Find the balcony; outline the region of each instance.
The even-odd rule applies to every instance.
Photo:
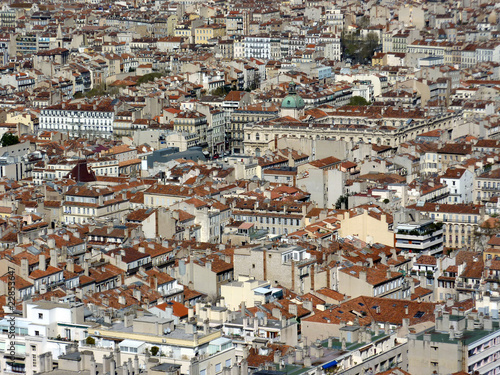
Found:
[[[443,229],[442,228],[435,230],[420,231],[414,230],[416,231],[408,231],[398,230],[396,233],[396,239],[398,240],[400,239],[405,240],[403,239],[411,240],[424,241],[434,236],[441,236],[443,233]]]
[[[428,241],[424,241],[417,243],[408,243],[402,242],[397,239],[396,246],[398,248],[402,248],[420,250],[429,250],[434,247],[436,246],[440,246],[443,242],[443,238],[442,237],[432,240]]]
[[[480,284],[465,283],[463,282],[458,282],[456,286],[456,289],[459,291],[471,292],[475,292],[479,291]]]

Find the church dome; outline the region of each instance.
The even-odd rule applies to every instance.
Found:
[[[283,100],[281,104],[281,108],[292,109],[303,109],[305,106],[304,100],[296,93],[295,88],[295,83],[291,82],[289,86],[289,93]]]

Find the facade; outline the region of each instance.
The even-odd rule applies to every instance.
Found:
[[[108,100],[103,100],[95,104],[68,103],[64,102],[41,110],[39,126],[40,131],[53,130],[59,131],[67,133],[70,137],[77,138],[83,136],[91,138],[112,138],[113,134],[114,114],[112,101]]]
[[[474,247],[474,234],[477,229],[479,224],[484,220],[484,207],[476,205],[464,204],[458,204],[452,205],[448,204],[428,203],[409,206],[409,208],[413,208],[420,212],[427,217],[438,222],[443,222],[444,234],[444,246],[453,248]]]
[[[474,191],[473,193],[475,202],[480,204],[481,203],[489,202],[492,198],[500,195],[500,169],[482,173],[478,176],[476,176],[474,185]]]
[[[266,34],[259,35],[254,35],[246,36],[244,40],[244,50],[245,58],[250,59],[250,58],[265,59],[278,59],[280,56],[280,38],[271,36]]]
[[[409,333],[408,350],[409,365],[408,369],[410,373],[435,373],[441,375],[460,372],[486,374],[494,374],[499,371],[500,365],[498,358],[500,354],[500,346],[499,342],[500,332],[498,321],[492,319],[490,315],[481,316],[471,313],[467,315],[457,309],[450,313],[445,311],[437,318],[434,330],[428,332],[414,333]]]
[[[470,171],[466,169],[449,168],[446,172],[440,179],[441,183],[447,185],[449,190],[448,198],[446,203],[452,204],[461,203],[471,203],[473,200],[474,174]]]
[[[405,281],[404,274],[400,272],[391,271],[391,269],[361,267],[359,266],[353,266],[340,269],[338,272],[338,291],[343,294],[355,297],[363,296],[398,299],[410,299],[410,287],[409,283]]]
[[[415,253],[431,255],[438,254],[443,252],[443,227],[442,223],[435,224],[433,220],[423,220],[420,222],[413,222],[398,224],[395,229],[396,247],[407,253]]]
[[[234,259],[234,272],[236,276],[245,275],[258,280],[270,281],[272,286],[280,285],[299,293],[303,293],[312,289],[318,288],[327,287],[328,271],[320,271],[316,265],[316,260],[303,248],[299,246],[282,246],[277,248],[270,246],[257,246],[252,248],[242,248],[235,250]]]
[[[112,190],[105,188],[88,188],[75,186],[70,189],[64,194],[63,211],[62,221],[67,224],[72,223],[86,223],[98,221],[105,221],[111,219],[116,219],[120,220],[125,214],[129,212],[130,203],[123,195],[115,194]]]
[[[415,139],[418,134],[437,129],[450,129],[458,123],[459,119],[457,114],[447,114],[426,118],[422,118],[418,121],[411,119],[397,116],[392,119],[385,119],[383,125],[377,126],[372,119],[360,118],[354,113],[350,113],[349,109],[345,108],[342,114],[342,108],[337,110],[337,116],[332,114],[332,123],[321,123],[295,121],[285,118],[254,123],[244,124],[244,144],[245,154],[254,155],[257,148],[264,149],[268,146],[266,140],[286,137],[316,139],[328,139],[357,142],[376,143],[395,147],[402,143]]]

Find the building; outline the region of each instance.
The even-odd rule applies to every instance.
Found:
[[[64,354],[68,345],[75,341],[82,344],[85,339],[85,332],[90,326],[84,323],[84,308],[83,304],[60,303],[44,301],[32,303],[26,303],[25,317],[15,316],[15,358],[9,356],[9,350],[11,339],[8,334],[10,324],[8,318],[1,320],[0,325],[2,329],[0,336],[0,347],[4,348],[0,356],[0,361],[4,374],[23,373],[31,374],[41,372],[42,368],[39,359],[42,354],[50,351],[55,359]]]
[[[480,203],[489,202],[492,198],[500,195],[500,169],[495,169],[497,170],[488,171],[481,174],[475,178],[475,185],[473,190],[474,200],[476,203]]]
[[[415,253],[431,255],[443,253],[443,223],[434,223],[434,220],[418,220],[418,221],[402,223],[397,225],[395,229],[395,247],[407,253]]]
[[[497,320],[488,315],[480,315],[476,313],[467,313],[456,308],[452,308],[452,312],[444,311],[436,319],[436,325],[433,330],[417,333],[410,333],[408,337],[408,372],[413,373],[433,373],[441,375],[460,372],[486,374],[496,374],[500,369],[500,363],[497,359],[500,354],[500,328]]]
[[[338,291],[343,294],[355,297],[363,296],[389,298],[396,299],[410,299],[411,292],[409,283],[405,281],[403,272],[392,271],[390,267],[381,265],[377,268],[371,267],[354,266],[342,268],[338,271]]]
[[[339,237],[343,238],[350,236],[356,237],[365,242],[370,243],[379,243],[393,247],[395,241],[392,229],[393,225],[393,219],[391,215],[383,211],[377,205],[363,205],[354,208],[338,216],[340,223]]]
[[[249,59],[252,58],[270,60],[276,60],[280,58],[280,37],[273,37],[268,34],[260,34],[258,35],[251,35],[245,36],[244,41],[244,50],[245,58]]]
[[[437,222],[443,222],[444,234],[444,246],[453,248],[474,247],[474,234],[479,225],[482,221],[484,217],[484,206],[468,204],[449,204],[425,203],[410,206],[407,208],[419,210],[425,216]]]
[[[104,99],[99,102],[95,102],[91,104],[84,103],[66,102],[44,108],[40,111],[39,131],[54,131],[66,132],[71,137],[77,138],[83,136],[90,138],[112,138],[113,134],[114,114],[114,105],[111,100]]]
[[[209,44],[213,38],[218,39],[225,35],[226,29],[224,26],[217,24],[212,24],[210,25],[205,25],[195,28],[195,44]]]
[[[316,261],[306,249],[299,246],[282,246],[278,247],[270,245],[258,246],[251,248],[240,248],[235,250],[234,257],[234,272],[236,276],[243,275],[260,280],[270,281],[272,286],[279,285],[290,289],[295,292],[300,293],[321,288],[326,287],[329,282],[329,271],[321,270]]]
[[[462,203],[469,203],[473,202],[474,180],[474,174],[467,169],[457,168],[452,168],[448,169],[444,175],[440,177],[440,182],[448,186],[449,192],[447,203],[451,204]]]
[[[63,211],[62,221],[67,224],[72,223],[86,223],[100,221],[106,221],[110,219],[117,219],[121,221],[122,217],[128,213],[130,205],[129,201],[124,194],[116,194],[111,189],[95,187],[73,186],[64,194]]]
[[[288,116],[293,118],[298,119],[304,115],[304,111],[305,105],[304,101],[301,96],[297,94],[296,89],[296,85],[294,82],[290,82],[289,87],[289,92],[287,96],[283,99],[281,104],[280,115],[283,117]]]

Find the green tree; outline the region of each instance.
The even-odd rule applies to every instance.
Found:
[[[335,208],[338,209],[347,209],[348,205],[348,194],[344,195],[341,195],[338,199],[335,204]]]
[[[360,96],[352,96],[348,105],[355,106],[366,106],[371,104],[370,102],[366,101],[366,99]]]
[[[96,345],[95,344],[95,339],[93,337],[89,336],[86,339],[86,344],[90,346]]]
[[[155,346],[153,346],[152,348],[151,346],[150,352],[151,350],[151,355],[154,356],[156,356],[157,355],[159,351],[159,347]]]
[[[6,134],[5,132],[0,140],[1,146],[4,147],[17,144],[19,143],[19,140],[18,136],[15,135],[7,132]]]
[[[167,73],[166,71],[165,73],[159,72],[154,72],[152,73],[146,74],[142,76],[137,80],[137,84],[139,85],[150,81],[154,81],[155,78],[160,78],[166,75]]]
[[[358,32],[352,33],[342,33],[341,38],[342,51],[346,57],[352,58],[354,62],[359,63],[365,63],[373,54],[375,50],[379,44],[379,40],[377,34],[373,32],[368,33],[366,37],[362,37]]]

